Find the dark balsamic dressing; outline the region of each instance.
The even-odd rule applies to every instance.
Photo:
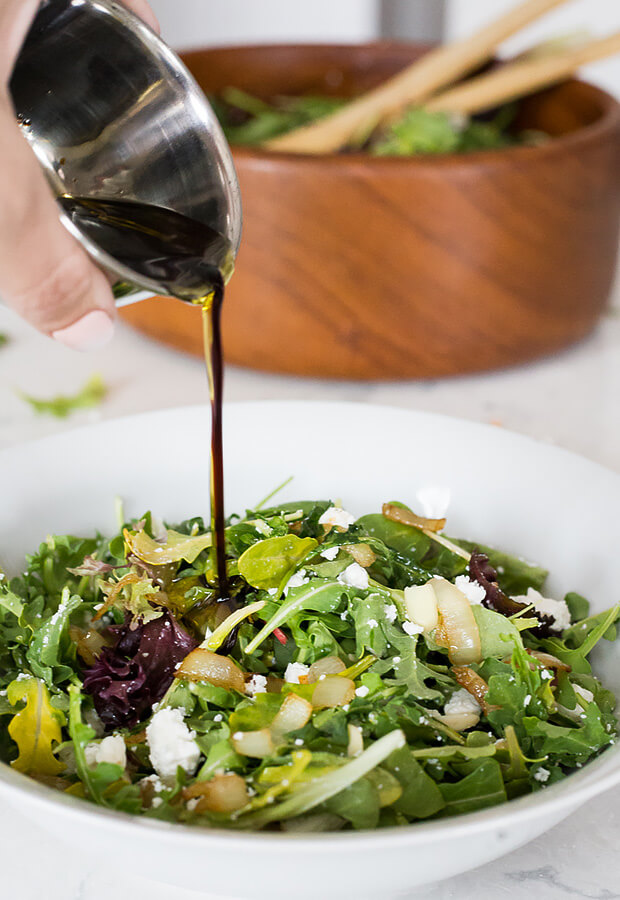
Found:
[[[105,200],[65,196],[59,198],[59,202],[71,221],[98,246],[130,270],[158,283],[166,294],[202,307],[204,346],[211,407],[211,529],[213,537],[213,562],[217,576],[219,600],[233,606],[228,597],[225,549],[225,531],[222,424],[223,366],[221,334],[221,311],[224,295],[224,274],[230,269],[232,253],[228,240],[209,226],[165,208],[123,200]]]

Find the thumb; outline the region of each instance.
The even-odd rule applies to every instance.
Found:
[[[7,95],[0,94],[0,132],[3,136],[0,172],[0,296],[37,329],[76,349],[93,349],[106,343],[112,335],[115,312],[113,296],[107,279],[60,223],[57,206],[34,154],[19,131]]]

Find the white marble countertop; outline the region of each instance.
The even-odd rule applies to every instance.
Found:
[[[594,334],[581,344],[552,358],[523,367],[492,374],[431,382],[379,383],[331,382],[280,377],[231,368],[227,372],[226,398],[230,400],[295,399],[366,402],[435,411],[499,425],[563,446],[620,472],[620,284],[613,305]],[[6,446],[103,418],[145,410],[202,402],[206,399],[203,370],[200,361],[169,350],[122,326],[110,347],[90,356],[77,355],[32,332],[9,312],[0,308],[0,331],[8,334],[11,342],[0,350],[0,446]],[[513,900],[559,900],[566,897],[605,900],[620,898],[620,789],[598,799],[540,839],[480,869],[417,892],[429,900],[488,900],[509,897]],[[32,900],[108,900],[111,896],[140,900],[199,900],[202,895],[155,884],[128,873],[116,872],[104,862],[94,867],[66,854],[61,845],[24,818],[0,811],[0,883],[3,897]],[[35,415],[19,396],[19,390],[40,396],[73,393],[93,371],[102,373],[110,394],[99,410],[80,413],[61,421]]]

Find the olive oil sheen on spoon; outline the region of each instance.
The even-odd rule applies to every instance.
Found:
[[[65,212],[79,229],[110,255],[135,272],[162,285],[168,295],[202,307],[204,347],[211,406],[211,529],[213,537],[213,559],[217,575],[220,601],[228,598],[225,547],[222,422],[223,365],[221,335],[221,310],[224,294],[225,272],[230,268],[231,246],[224,236],[207,225],[165,208],[130,201],[108,200],[64,196],[57,199]]]

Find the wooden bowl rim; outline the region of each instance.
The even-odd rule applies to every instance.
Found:
[[[370,168],[397,172],[406,167],[418,169],[452,168],[475,169],[478,165],[486,168],[490,164],[511,166],[516,162],[573,154],[585,146],[611,136],[620,129],[620,102],[605,90],[582,79],[570,78],[560,83],[575,83],[583,85],[589,90],[592,100],[598,100],[602,108],[601,115],[591,123],[556,137],[541,145],[509,147],[497,150],[484,150],[461,153],[399,157],[374,156],[363,153],[332,153],[319,155],[277,152],[239,145],[231,145],[236,159],[295,168],[301,166],[333,167],[343,169]],[[385,40],[345,44],[303,43],[290,43],[227,45],[189,48],[183,51],[182,58],[186,60],[193,55],[207,55],[219,53],[262,52],[269,53],[302,50],[306,51],[337,50],[344,53],[358,49],[380,50],[429,49],[433,44]]]

